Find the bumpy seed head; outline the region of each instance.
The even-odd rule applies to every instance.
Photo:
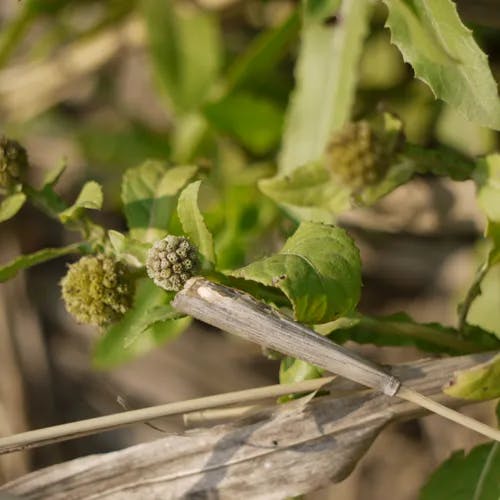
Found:
[[[99,326],[105,326],[120,319],[127,310],[131,307],[134,293],[134,282],[128,269],[124,264],[114,261],[111,257],[103,256],[86,256],[70,266],[67,273],[61,282],[62,294],[68,312],[72,314],[79,323],[89,324]]]
[[[21,182],[28,167],[28,158],[26,150],[18,142],[2,136],[0,139],[0,189],[9,191],[12,187]]]
[[[172,235],[168,235],[167,237],[154,243],[149,251],[146,266],[148,275],[154,282],[158,286],[168,291],[177,291],[181,290],[187,280],[195,274],[199,266],[198,254],[196,249],[187,238]]]
[[[380,139],[366,120],[347,124],[341,131],[334,134],[327,148],[326,155],[326,165],[335,177],[343,184],[355,191],[363,187],[377,183],[384,177],[389,167],[394,148],[388,148],[385,142]]]

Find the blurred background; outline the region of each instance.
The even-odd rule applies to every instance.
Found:
[[[170,2],[168,8],[157,7],[162,2],[133,0],[3,0],[0,4],[0,132],[21,142],[28,149],[32,167],[30,182],[38,186],[45,172],[64,159],[69,166],[57,189],[67,201],[73,200],[85,179],[94,179],[104,185],[104,210],[94,217],[109,228],[125,230],[120,203],[120,178],[125,170],[151,157],[174,163],[196,162],[209,172],[208,187],[202,199],[210,228],[214,231],[222,268],[237,267],[278,247],[290,228],[279,209],[259,194],[254,181],[273,172],[293,77],[300,27],[296,1],[210,0]],[[276,383],[279,364],[264,357],[258,348],[194,322],[184,334],[136,358],[98,370],[91,365],[96,331],[76,324],[64,311],[58,284],[70,260],[58,259],[28,270],[0,287],[0,435],[121,411],[118,397],[133,408]],[[473,183],[455,183],[447,179],[418,177],[369,209],[357,209],[344,214],[339,221],[353,234],[362,252],[364,285],[361,311],[379,315],[405,310],[418,320],[455,324],[457,305],[471,281],[484,249],[477,243],[485,224],[476,208]],[[473,157],[498,149],[499,134],[469,123],[442,102],[435,101],[430,90],[416,79],[391,43],[384,25],[385,8],[376,3],[361,61],[354,117],[362,116],[382,106],[403,118],[408,141],[425,145],[441,143]],[[413,499],[431,471],[454,450],[473,446],[482,439],[437,417],[390,426],[378,439],[354,472],[345,482],[307,496],[312,499],[342,498],[348,500],[388,498]],[[162,431],[142,424],[127,429],[0,457],[0,483],[19,476],[28,471],[88,454],[114,450],[162,436]],[[0,264],[19,254],[75,241],[58,224],[26,204],[16,217],[0,226]],[[459,9],[488,57],[497,82],[500,78],[500,9],[487,2],[464,3]],[[416,349],[363,347],[355,347],[384,364],[402,362],[423,357]],[[495,302],[476,301],[470,317],[478,323],[498,331],[500,323]],[[494,425],[492,405],[484,403],[464,411]],[[165,433],[183,429],[182,420],[170,418],[156,423]],[[484,283],[500,293],[499,276]],[[268,58],[252,59],[264,47]]]

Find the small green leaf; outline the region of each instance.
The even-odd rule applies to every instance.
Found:
[[[482,444],[474,448],[466,455],[463,450],[456,452],[435,471],[421,491],[420,500],[498,500],[500,496],[500,442]]]
[[[119,232],[114,230],[108,230],[108,236],[111,244],[118,258],[124,258],[131,257],[136,260],[135,264],[144,265],[146,260],[148,251],[150,247],[149,244],[138,241],[126,236]]]
[[[404,155],[415,163],[417,172],[422,174],[429,173],[440,176],[447,176],[456,181],[463,181],[471,179],[475,168],[475,163],[466,157],[452,149],[442,146],[430,149],[424,148],[414,144],[405,144]]]
[[[176,205],[176,196],[183,187],[196,173],[198,167],[190,165],[168,168],[162,162],[149,160],[139,166],[127,170],[123,177],[122,186],[122,199],[131,237],[137,240],[145,242],[152,242],[164,237],[167,232],[171,217]]]
[[[300,166],[319,159],[322,155],[332,132],[342,127],[349,118],[354,97],[359,61],[369,19],[370,2],[366,0],[358,0],[354,2],[343,1],[337,13],[338,2],[333,1],[319,2],[308,2],[306,6],[299,55],[295,70],[296,86],[289,103],[279,161],[279,172],[288,173]],[[338,14],[341,21],[338,25],[331,26],[324,23],[324,18]]]
[[[281,110],[271,100],[251,94],[241,92],[226,97],[214,103],[207,104],[203,109],[204,114],[207,119],[215,128],[232,136],[240,142],[253,153],[261,155],[269,151],[278,145],[281,134],[283,118]]]
[[[19,192],[6,197],[1,201],[0,206],[0,222],[3,222],[11,218],[18,213],[24,204],[26,200],[26,196],[23,192]]]
[[[190,322],[190,318],[170,319],[178,317],[169,304],[173,297],[174,293],[169,293],[155,286],[151,280],[143,279],[138,282],[133,308],[127,312],[119,322],[109,328],[99,340],[95,347],[93,358],[94,365],[99,368],[110,368],[130,360],[144,353],[168,340],[172,340],[185,330]]]
[[[66,160],[62,160],[54,167],[48,170],[44,177],[42,184],[42,189],[48,187],[53,187],[58,181],[66,169],[67,165]]]
[[[323,162],[315,161],[299,167],[287,174],[281,174],[269,179],[264,179],[259,182],[259,189],[276,202],[301,207],[320,207],[336,214],[348,210],[351,206],[351,191],[347,188],[334,183]]]
[[[192,5],[168,0],[143,0],[142,4],[153,63],[158,81],[176,110],[182,112],[197,109],[208,95],[218,74],[221,60],[221,44],[219,30],[215,16],[196,8]]]
[[[198,206],[198,195],[201,181],[195,181],[187,186],[182,192],[179,197],[177,211],[183,230],[197,248],[204,261],[204,267],[213,268],[215,261],[213,238],[206,225]]]
[[[391,31],[392,40],[399,48],[405,61],[411,64],[414,69],[416,77],[428,84],[436,96],[453,106],[469,119],[487,127],[500,130],[500,102],[495,81],[490,70],[486,56],[475,42],[471,31],[463,25],[457,13],[455,4],[450,0],[384,0],[389,10],[387,25]]]
[[[61,222],[66,223],[73,219],[77,218],[82,208],[98,210],[102,207],[103,199],[102,187],[96,181],[90,181],[85,183],[74,204],[58,214]]]
[[[495,153],[478,160],[476,169],[474,173],[474,179],[478,188],[477,196],[479,205],[490,221],[500,223],[500,153]]]
[[[494,359],[469,369],[454,373],[453,378],[443,390],[447,394],[458,398],[476,400],[492,399],[500,397],[500,355],[497,355]]]
[[[293,305],[295,317],[298,321],[310,324],[324,323],[349,312],[355,307],[359,299],[361,286],[361,266],[359,252],[352,240],[343,229],[318,223],[303,222],[294,234],[287,241],[279,253],[255,262],[230,274],[234,276],[257,282],[267,286],[280,289],[288,298]]]
[[[80,253],[81,244],[73,244],[65,247],[57,248],[47,248],[31,254],[19,256],[10,262],[0,267],[0,282],[3,282],[15,276],[19,271],[47,261],[66,255],[73,253]]]
[[[324,370],[316,366],[301,360],[286,356],[282,361],[281,360],[279,375],[280,384],[287,384],[323,377]]]

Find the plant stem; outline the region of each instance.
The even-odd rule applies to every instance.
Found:
[[[482,281],[488,272],[490,268],[489,258],[480,266],[477,272],[473,282],[467,293],[466,297],[459,307],[459,321],[458,328],[459,332],[463,335],[466,324],[466,320],[471,306],[473,302],[481,293],[481,285]]]

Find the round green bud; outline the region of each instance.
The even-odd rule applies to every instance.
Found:
[[[154,243],[149,251],[146,263],[146,267],[148,275],[154,282],[158,286],[168,291],[178,291],[182,289],[186,281],[190,279],[196,272],[199,266],[198,254],[196,249],[191,243],[188,238],[171,235]]]
[[[85,256],[75,263],[69,266],[68,271],[61,282],[62,294],[67,311],[74,316],[79,323],[89,324],[99,326],[106,326],[120,319],[127,310],[131,307],[135,288],[131,273],[125,265],[109,257],[100,255],[101,256]]]
[[[28,158],[26,150],[18,142],[2,136],[0,139],[0,188],[9,191],[17,184],[23,181],[22,180],[28,167]]]
[[[342,130],[333,135],[326,151],[326,164],[332,175],[342,183],[355,191],[378,182],[384,177],[390,165],[393,148],[389,150],[386,145],[376,134],[367,120],[347,124]]]

